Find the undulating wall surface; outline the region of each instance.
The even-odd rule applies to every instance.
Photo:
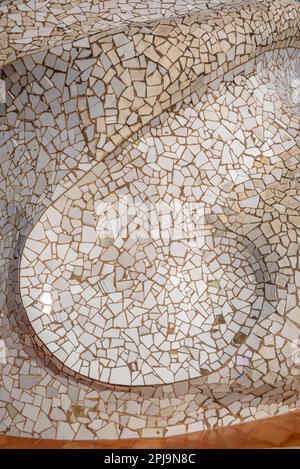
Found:
[[[237,3],[200,2],[148,3],[119,4],[115,2],[72,2],[72,8],[50,1],[34,14],[31,2],[3,3],[0,24],[4,43],[2,78],[6,84],[6,105],[1,107],[0,187],[1,193],[1,353],[0,428],[2,433],[49,438],[86,439],[169,435],[273,415],[299,406],[298,347],[300,317],[299,305],[299,192],[297,168],[299,157],[299,113],[297,87],[299,67],[300,11],[297,2],[284,0]],[[206,244],[192,248],[181,242],[123,242],[102,232],[98,204],[127,196],[134,202],[197,204],[202,206]]]
[[[124,2],[120,0],[96,0],[92,1],[68,0],[50,0],[33,2],[32,0],[17,0],[13,2],[9,0],[2,0],[0,10],[3,15],[0,20],[1,60],[5,63],[13,61],[17,57],[26,55],[31,52],[72,41],[100,31],[117,31],[126,30],[128,25],[147,22],[154,20],[196,13],[200,11],[205,14],[208,10],[219,9],[220,5],[240,5],[238,0],[188,0],[134,1]]]

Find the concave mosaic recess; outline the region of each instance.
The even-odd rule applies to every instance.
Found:
[[[159,125],[150,128],[139,137],[130,138],[120,153],[112,154],[93,166],[46,210],[27,238],[22,258],[20,276],[22,300],[31,324],[39,338],[51,353],[73,372],[104,383],[138,386],[180,382],[215,372],[221,373],[240,364],[248,364],[254,348],[261,342],[252,335],[256,320],[269,317],[277,306],[277,292],[274,279],[284,285],[289,281],[278,274],[276,265],[268,254],[276,250],[269,241],[281,243],[281,238],[272,236],[273,230],[279,232],[275,224],[262,228],[268,239],[261,235],[260,221],[271,220],[271,215],[262,205],[264,189],[276,183],[286,171],[283,161],[293,165],[286,152],[295,146],[294,135],[299,130],[293,116],[285,119],[287,130],[283,131],[276,120],[282,112],[276,86],[265,71],[269,69],[263,59],[252,73],[234,76],[230,72],[216,89],[212,88],[202,95],[194,95],[194,104],[182,104]],[[273,64],[288,61],[296,54],[292,49],[289,53],[276,52]],[[268,135],[268,144],[263,140]]]
[[[138,386],[174,382],[194,378],[220,368],[230,359],[250,332],[261,310],[263,299],[263,272],[247,243],[230,231],[220,228],[220,222],[209,223],[211,215],[203,215],[202,204],[183,205],[184,199],[158,199],[163,185],[149,186],[143,195],[135,190],[138,184],[143,184],[142,174],[139,169],[124,190],[122,180],[135,165],[136,161],[125,164],[116,181],[115,171],[120,165],[116,159],[100,164],[93,180],[86,186],[84,178],[79,186],[70,190],[45,212],[30,234],[23,253],[21,269],[21,289],[24,306],[35,331],[50,351],[70,369],[93,379],[113,384]],[[149,174],[150,167],[145,164],[142,171]],[[153,211],[157,212],[157,224],[153,223]],[[184,224],[177,222],[183,211]]]
[[[34,327],[51,352],[72,369],[98,380],[115,384],[126,384],[139,385],[178,381],[195,377],[219,368],[233,355],[254,324],[261,306],[258,281],[262,278],[259,265],[248,249],[231,233],[205,236],[201,247],[190,247],[188,242],[174,241],[167,245],[163,241],[135,243],[125,241],[119,252],[114,245],[101,249],[95,229],[94,253],[87,260],[84,251],[78,251],[78,241],[72,241],[68,247],[59,244],[66,237],[76,238],[76,232],[85,233],[84,227],[78,227],[74,230],[60,233],[56,242],[50,241],[52,230],[48,231],[48,245],[40,254],[40,263],[44,258],[44,253],[65,250],[72,256],[72,252],[79,252],[75,259],[66,265],[54,256],[47,263],[49,270],[43,269],[37,278],[41,284],[36,290],[37,298],[26,308]],[[37,226],[36,233],[38,239],[41,233]],[[30,299],[22,294],[25,304]],[[81,239],[88,246],[90,239]]]

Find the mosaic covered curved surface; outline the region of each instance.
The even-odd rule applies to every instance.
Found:
[[[107,163],[99,164],[47,209],[28,237],[21,262],[21,292],[25,308],[36,333],[52,354],[73,371],[99,381],[122,385],[148,385],[184,381],[218,369],[230,360],[252,329],[261,310],[271,312],[264,298],[264,279],[260,263],[233,233],[206,223],[205,218],[226,210],[227,190],[214,193],[227,172],[235,161],[235,171],[245,173],[243,166],[252,167],[237,159],[248,149],[245,143],[245,118],[239,125],[242,137],[235,139],[238,104],[233,102],[232,115],[218,122],[219,109],[208,110],[199,116],[200,104],[179,111],[162,126],[156,126],[151,136],[147,134],[115,159],[106,157]],[[159,23],[149,27],[145,47],[137,32],[128,40],[124,34],[114,34],[113,39],[128,61],[134,57],[134,46],[150,60],[147,66],[152,72],[141,91],[142,84],[135,88],[138,93],[151,98],[154,106],[159,96],[176,94],[185,78],[205,70],[205,50],[217,53],[218,65],[229,67],[226,52],[236,59],[237,46],[244,55],[251,42],[252,55],[258,28],[254,10],[249,32],[225,34],[229,20],[220,9],[216,17],[225,19],[217,32],[205,41],[205,26],[198,16],[187,27],[185,18],[176,21],[173,27]],[[203,209],[203,233],[192,233],[191,221],[183,220],[186,226],[181,235],[171,236],[166,227],[153,237],[154,225],[148,232],[137,235],[138,226],[145,224],[145,211],[163,206],[162,224],[173,210],[174,219],[192,203]],[[104,204],[111,206],[116,200],[125,206],[125,199],[128,206],[135,211],[113,237],[101,227]],[[139,119],[138,112],[128,113],[129,91],[111,68],[107,68],[115,100],[124,101],[120,115],[126,113],[133,126]],[[206,191],[203,175],[212,171],[205,152],[208,138],[213,155],[225,168],[218,171]],[[98,117],[103,107],[100,98],[88,95],[89,115]],[[98,79],[94,79],[93,92],[99,95],[104,92],[105,70],[98,65]],[[245,87],[241,96],[243,107],[248,105],[248,91]],[[275,35],[289,35],[285,27],[276,26]],[[256,204],[251,197],[241,202],[242,208]],[[260,110],[253,116],[255,128],[259,127]],[[240,89],[233,83],[233,91],[238,101]],[[153,57],[157,57],[159,67],[151,67]],[[137,69],[135,79],[143,77],[143,70]],[[180,83],[170,85],[173,73]],[[167,60],[170,66],[167,76],[163,64]],[[182,40],[178,35],[173,39],[177,28],[181,29]],[[219,199],[222,211],[215,209]],[[240,28],[246,31],[244,18]],[[263,33],[256,41],[263,43]],[[142,210],[137,207],[142,203],[146,206]],[[182,113],[185,121],[179,125]],[[176,202],[180,206],[176,214]],[[91,76],[96,75],[94,67]],[[173,60],[173,70],[169,57]]]
[[[270,415],[297,406],[299,317],[299,195],[297,166],[299,159],[299,110],[295,85],[299,79],[300,11],[295,1],[262,2],[182,2],[154,7],[145,3],[139,10],[135,2],[125,13],[121,4],[102,12],[102,5],[73,2],[71,11],[48,1],[36,17],[30,13],[31,2],[6,3],[0,25],[5,29],[2,77],[6,81],[7,101],[3,123],[2,172],[7,204],[3,206],[4,233],[2,277],[8,286],[6,327],[21,353],[21,358],[12,349],[3,366],[5,387],[2,425],[15,433],[62,438],[108,438],[168,435]],[[172,222],[187,205],[201,207],[200,233],[194,233],[190,225],[174,241],[161,236],[115,236],[103,223],[103,207],[125,200],[133,205],[161,206]],[[124,227],[132,233],[144,228],[145,220],[136,212]],[[42,358],[45,365],[32,372],[27,356]],[[38,405],[37,396],[50,381],[58,391],[46,391]],[[18,386],[9,375],[16,369]],[[15,338],[16,323],[22,334]]]

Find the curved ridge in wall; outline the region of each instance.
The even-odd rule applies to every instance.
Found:
[[[274,145],[265,149],[266,137],[255,128],[261,126],[260,93],[266,81],[256,82],[258,63],[281,60],[286,64],[296,60],[299,37],[299,9],[294,3],[279,1],[226,7],[197,19],[193,15],[129,29],[126,33],[101,38],[91,35],[82,42],[32,54],[2,69],[9,91],[8,142],[19,125],[28,155],[36,154],[36,172],[42,176],[35,184],[36,196],[31,200],[49,207],[43,215],[41,205],[32,219],[33,229],[27,236],[21,266],[21,292],[24,305],[39,342],[75,375],[115,385],[135,386],[171,383],[185,388],[205,385],[212,389],[220,382],[224,383],[221,406],[231,405],[231,386],[257,386],[258,375],[266,370],[271,383],[275,383],[274,370],[279,367],[278,380],[285,379],[293,368],[291,363],[285,371],[273,356],[277,347],[287,347],[295,329],[295,260],[291,257],[291,266],[281,259],[282,248],[277,238],[285,237],[284,219],[278,232],[276,215],[272,223],[264,202],[275,189],[281,178],[294,178],[298,150],[296,138],[299,131],[297,118],[287,110],[282,111],[283,130],[278,127],[277,88],[270,84],[265,115]],[[172,197],[184,203],[203,202],[204,227],[207,245],[194,248],[206,252],[225,274],[218,277],[209,262],[197,273],[198,264],[185,268],[191,257],[184,243],[157,244],[127,245],[114,246],[115,240],[98,226],[97,202],[114,198],[115,193],[137,197],[142,194],[154,201]],[[118,326],[105,329],[96,312],[108,291],[120,295],[106,307],[108,325],[115,321]],[[129,325],[124,311],[130,315],[130,295],[141,307],[147,301],[147,317],[137,314],[137,324]],[[155,273],[167,285],[168,301],[158,303],[159,282],[153,280]],[[152,350],[156,362],[141,357],[134,329],[138,329],[138,340],[143,337],[143,353]],[[269,327],[273,333],[282,330],[282,344],[272,347],[270,335],[262,335]],[[202,298],[202,315],[195,313],[203,281],[208,289]],[[145,277],[152,280],[142,302],[140,286]],[[115,329],[127,328],[126,351]],[[165,46],[167,63],[161,66],[157,50]],[[283,241],[290,255],[298,235],[295,230],[291,242]],[[245,108],[255,105],[257,110],[253,123]],[[181,296],[189,298],[183,311],[177,309]],[[223,94],[232,113],[229,118],[222,106]],[[157,305],[170,307],[169,321]],[[103,294],[91,296],[87,289],[96,287]],[[175,343],[175,349],[159,350],[160,345]],[[52,163],[54,159],[61,172],[54,177]],[[234,137],[242,133],[246,135],[244,145]],[[235,298],[226,298],[226,291],[234,288]],[[230,122],[219,133],[220,119]],[[205,194],[207,179],[215,178]],[[291,206],[291,217],[295,217],[298,208]],[[49,179],[54,195],[47,194]],[[264,181],[261,186],[255,182],[258,176]],[[137,68],[131,66],[130,60],[139,62]],[[186,193],[180,194],[179,187],[186,187]],[[264,156],[256,160],[255,150]],[[230,34],[233,22],[237,32]],[[101,286],[104,273],[108,280]],[[244,304],[233,305],[237,298]],[[79,172],[70,171],[79,164]],[[109,251],[113,256],[101,259]],[[91,310],[95,318],[87,317]],[[257,372],[248,371],[253,365]],[[219,117],[217,123],[211,113]],[[69,342],[64,340],[66,330]]]
[[[157,149],[147,175],[145,157],[136,158],[134,148],[130,154],[133,161],[128,176],[122,152],[115,165],[98,165],[49,207],[32,231],[26,243],[21,268],[21,291],[24,305],[36,333],[52,354],[74,372],[102,382],[120,385],[149,385],[175,382],[197,377],[215,370],[224,365],[236,351],[237,346],[253,327],[258,309],[267,309],[257,292],[262,290],[263,273],[255,270],[256,262],[249,253],[240,265],[236,240],[224,233],[216,235],[217,245],[211,235],[203,235],[206,241],[191,247],[185,233],[175,240],[154,240],[148,235],[136,240],[137,226],[143,225],[142,215],[147,208],[138,209],[138,203],[152,202],[170,205],[163,194],[166,189],[164,180],[172,161],[161,155],[156,163]],[[229,69],[231,54],[236,62],[238,47],[243,62],[255,45],[270,41],[270,35],[256,37],[260,29],[253,16],[248,34],[243,18],[244,43],[241,33],[229,31],[233,23],[226,17],[223,25],[213,29],[211,25],[197,22],[185,25],[182,40],[174,31],[187,21],[182,19],[173,30],[166,24],[158,24],[143,37],[136,30],[131,43],[136,45],[140,64],[146,56],[150,61],[136,71],[136,77],[143,75],[143,68],[154,71],[143,84],[144,100],[139,98],[152,116],[156,115],[155,105],[165,93],[174,92],[167,107],[181,88],[192,81],[191,74],[195,76],[206,70],[211,80]],[[127,107],[134,101],[134,94],[124,96],[130,89],[130,81],[126,89],[111,67],[112,61],[104,63],[108,71],[92,81],[96,90],[104,91],[105,75],[110,74],[111,81],[104,99],[116,100],[123,105],[119,117],[130,113],[131,132],[135,130],[133,115]],[[109,223],[110,219],[104,221],[103,202],[108,207],[112,218],[120,216],[113,204],[116,198],[128,210],[135,210],[133,217],[114,234],[100,224]],[[105,41],[111,51],[111,40],[117,46],[113,53],[126,58],[125,65],[132,61],[135,54],[122,34]],[[87,93],[89,115],[93,114],[99,127],[119,119],[94,115],[101,112],[101,100]],[[219,250],[219,258],[226,258],[225,264],[216,260],[220,270],[215,277],[208,264],[202,265],[202,259]],[[140,194],[134,197],[134,182],[146,191],[154,177],[160,190],[145,198]],[[180,70],[185,57],[192,54],[200,65]],[[273,38],[279,35],[290,36],[291,32],[282,22],[283,31],[275,22],[276,26]],[[176,196],[176,185],[172,202],[191,204],[189,198]],[[178,82],[169,85],[173,71],[170,58],[175,59],[174,66]],[[242,269],[234,280],[236,271],[229,273],[227,262]],[[103,149],[110,147],[101,132],[100,139]],[[124,132],[127,121],[123,118],[123,126],[119,123],[114,128]],[[209,59],[216,56],[219,67],[214,76],[214,62]],[[85,122],[85,133],[96,127]],[[210,31],[209,41],[198,38]],[[219,287],[222,293],[219,305],[216,301]],[[135,88],[139,93],[142,83],[138,79]],[[235,25],[240,21],[244,14],[240,12]],[[210,291],[209,284],[213,284],[217,291]],[[192,201],[200,205],[201,197]],[[130,187],[129,192],[124,188],[124,184]],[[154,68],[155,57],[159,64]],[[83,59],[90,67],[89,59]],[[155,107],[150,107],[149,98]],[[274,30],[272,22],[269,30]],[[94,142],[99,138],[93,135]]]

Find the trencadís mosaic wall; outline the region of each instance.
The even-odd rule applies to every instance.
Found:
[[[1,225],[2,387],[0,393],[1,432],[50,438],[75,438],[82,439],[169,435],[271,415],[298,407],[299,272],[298,206],[299,115],[297,111],[297,84],[299,65],[299,7],[296,2],[281,0],[231,4],[179,2],[163,11],[163,1],[154,9],[146,5],[122,11],[122,7],[107,1],[106,12],[98,11],[103,5],[75,4],[70,11],[51,2],[42,12],[30,14],[31,2],[3,5],[4,47],[2,77],[6,85],[6,106],[1,108],[1,171],[2,209]],[[185,236],[170,240],[143,233],[137,240],[129,234],[146,226],[140,214],[131,216],[127,237],[102,224],[103,205],[126,200],[132,205],[163,206],[163,214],[175,218],[176,207],[201,206],[201,242],[194,244],[192,226],[185,227]],[[48,10],[52,30],[42,28]]]

